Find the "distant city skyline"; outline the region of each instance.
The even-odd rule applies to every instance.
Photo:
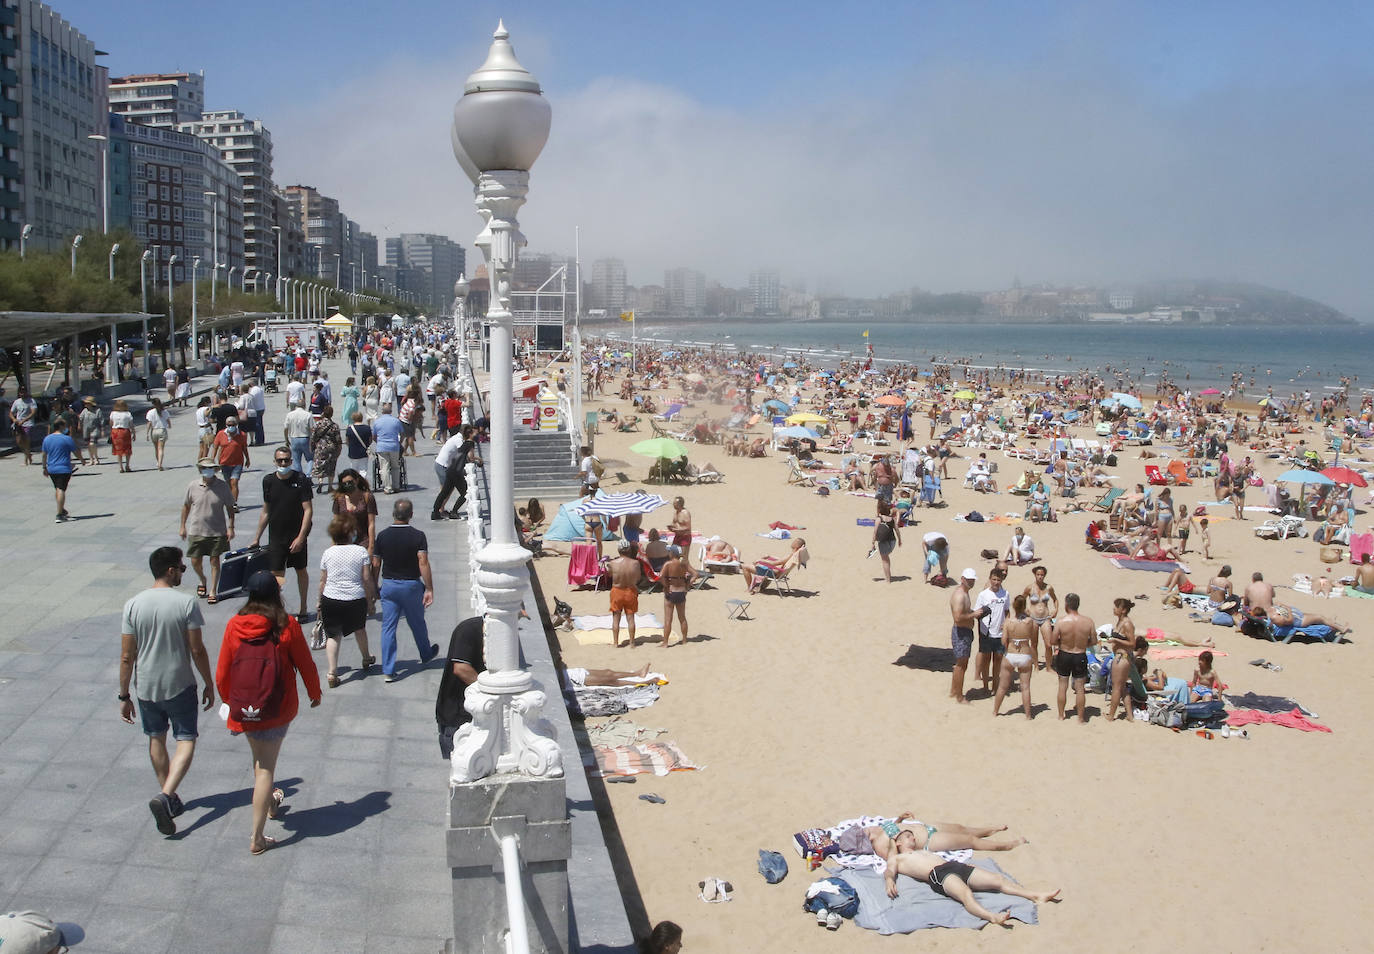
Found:
[[[312,181],[376,234],[440,233],[466,245],[479,228],[468,185],[448,153],[447,116],[467,74],[481,62],[497,17],[504,16],[521,59],[539,78],[554,109],[553,135],[534,172],[522,224],[533,245],[570,255],[574,226],[581,225],[583,261],[620,257],[633,284],[676,267],[695,268],[740,288],[757,269],[778,268],[782,279],[850,295],[883,295],[914,283],[939,291],[1004,285],[1012,275],[1064,285],[1211,275],[1290,289],[1374,320],[1374,285],[1364,264],[1374,188],[1363,167],[1374,146],[1374,126],[1357,121],[1374,94],[1374,72],[1361,42],[1374,26],[1370,9],[1327,2],[1282,9],[1236,3],[1026,6],[1007,3],[925,10],[862,2],[802,16],[708,2],[665,16],[614,2],[587,11],[548,3],[452,5],[416,0],[400,16],[379,18],[362,0],[343,0],[311,24],[312,43],[332,54],[305,67],[288,31],[265,30],[228,44],[216,30],[188,27],[222,16],[222,6],[149,0],[137,18],[102,0],[69,0],[54,7],[95,41],[112,74],[205,69],[207,109],[237,108],[272,129],[279,182]],[[234,23],[271,23],[279,6],[240,0]]]

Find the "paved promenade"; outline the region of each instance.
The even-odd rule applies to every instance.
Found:
[[[165,472],[158,472],[141,428],[130,475],[110,463],[82,468],[70,483],[68,524],[54,524],[53,491],[37,465],[26,468],[18,455],[0,460],[6,504],[0,606],[0,910],[35,908],[70,926],[78,954],[185,952],[269,952],[353,954],[436,952],[453,932],[444,839],[448,769],[438,755],[433,710],[439,662],[419,672],[412,640],[402,624],[400,681],[385,685],[378,669],[360,679],[351,640],[341,651],[342,686],[326,691],[320,709],[302,708],[282,749],[277,776],[289,810],[267,829],[282,845],[261,857],[249,856],[251,769],[246,742],[230,736],[215,712],[203,713],[195,761],[180,791],[187,806],[173,838],[159,836],[146,803],[157,791],[141,729],[120,721],[117,704],[120,615],[124,601],[151,583],[146,555],[158,545],[176,544],[181,495],[196,475],[193,408],[175,410]],[[467,603],[466,534],[463,523],[427,520],[435,483],[429,456],[409,461],[417,526],[428,534],[438,593],[428,615],[431,638],[442,647]],[[253,449],[253,467],[243,480],[237,547],[250,543],[259,512],[261,482],[274,432],[279,442],[285,394],[268,394],[267,447]],[[225,623],[241,601],[201,606],[212,667]],[[319,555],[327,545],[328,501],[321,497],[310,539],[312,608]],[[345,361],[326,363],[337,394],[348,372]],[[379,527],[389,524],[392,498],[381,495]],[[287,585],[287,609],[296,610],[295,585]],[[381,623],[368,623],[375,653]],[[184,587],[194,592],[195,576],[188,570]],[[323,683],[324,655],[315,653]]]

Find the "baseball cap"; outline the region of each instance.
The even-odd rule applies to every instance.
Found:
[[[65,941],[61,931],[51,918],[34,911],[18,911],[0,915],[0,947],[8,954],[53,954]]]
[[[969,567],[962,570],[961,578],[971,580],[978,580],[978,575],[974,568]]]
[[[260,599],[264,598],[271,599],[279,597],[280,593],[280,585],[270,571],[260,570],[251,575],[246,582],[245,589],[250,599]]]

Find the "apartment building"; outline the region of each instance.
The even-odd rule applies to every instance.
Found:
[[[273,146],[271,134],[260,120],[249,119],[238,110],[206,111],[198,120],[177,124],[178,131],[195,135],[216,147],[221,157],[240,177],[244,203],[243,226],[244,259],[247,268],[274,272],[276,267],[276,252],[273,232],[272,203]]]

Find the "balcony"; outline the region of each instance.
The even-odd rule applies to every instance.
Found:
[[[17,26],[17,10],[0,5],[0,26]]]
[[[0,158],[0,180],[7,178],[18,179],[21,175],[21,169],[18,163],[12,160]]]
[[[20,114],[20,105],[18,102],[0,97],[0,116],[18,117]]]
[[[23,204],[21,197],[16,193],[7,191],[0,191],[0,208],[18,209],[22,208]]]
[[[19,148],[21,144],[21,137],[19,132],[15,130],[0,128],[0,148]]]
[[[15,87],[19,85],[19,77],[17,72],[11,69],[0,67],[0,86]]]

